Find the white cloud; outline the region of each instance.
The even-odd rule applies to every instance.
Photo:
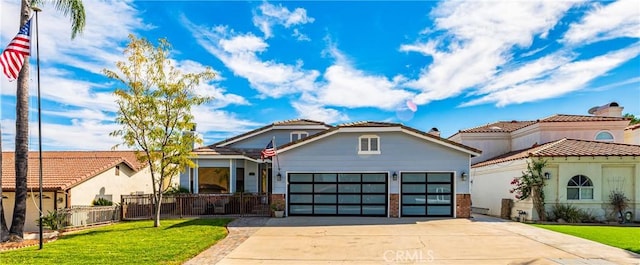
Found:
[[[384,76],[369,74],[355,68],[350,64],[345,55],[333,46],[329,48],[328,52],[335,58],[336,62],[325,70],[324,76],[325,84],[313,91],[314,101],[320,104],[331,106],[341,106],[350,108],[367,107],[371,107],[388,110],[391,110],[402,104],[414,94],[398,88],[398,82],[391,80]]]
[[[489,81],[488,83],[477,90],[472,94],[484,94],[500,90],[542,77],[545,77],[553,71],[570,62],[573,57],[562,53],[563,52],[558,52],[543,57],[539,59],[524,64],[514,69],[501,72]]]
[[[493,92],[483,97],[466,102],[461,106],[471,106],[491,102],[495,102],[497,106],[504,106],[510,104],[527,102],[556,97],[584,88],[586,84],[595,78],[604,74],[630,59],[640,55],[640,42],[626,48],[608,53],[594,58],[568,63],[561,66],[550,74],[548,78],[537,80],[533,79],[521,84],[514,85],[499,91]]]
[[[232,113],[223,110],[215,109],[209,106],[201,105],[193,108],[192,111],[197,127],[197,132],[205,132],[205,137],[214,133],[218,133],[222,132],[228,136],[245,132],[261,124],[259,124],[251,121],[238,118]]]
[[[498,72],[498,68],[508,63],[511,57],[510,50],[515,47],[529,47],[536,35],[544,38],[548,32],[575,2],[563,1],[543,1],[539,2],[527,1],[477,1],[471,2],[449,1],[439,5],[431,14],[435,19],[434,29],[424,30],[428,33],[442,31],[444,35],[428,41],[401,46],[399,50],[409,52],[419,52],[433,58],[433,63],[424,69],[417,79],[407,82],[406,86],[423,91],[413,100],[418,104],[425,104],[431,101],[443,99],[458,95],[467,90],[490,81]]]
[[[622,37],[640,38],[640,5],[637,0],[620,0],[603,6],[601,3],[594,3],[593,9],[589,12],[578,22],[570,25],[570,29],[566,32],[562,41],[572,44],[580,44],[589,43],[601,40],[612,39]]]
[[[301,25],[314,22],[314,18],[308,16],[306,10],[302,8],[297,8],[292,11],[280,4],[276,6],[264,1],[254,13],[253,21],[254,25],[260,29],[263,33],[265,38],[269,38],[273,36],[272,29],[274,25],[281,25],[287,28],[298,25]],[[301,40],[299,36],[304,36],[299,33],[298,29],[294,29],[294,36]]]
[[[104,123],[96,120],[76,119],[72,119],[70,124],[57,124],[44,121],[42,124],[42,141],[44,150],[109,150],[117,144],[122,140],[108,135],[108,134],[118,128],[116,124],[112,123]],[[13,142],[15,135],[15,126],[9,126],[15,124],[15,120],[11,119],[3,119],[2,122],[3,151],[14,150],[15,146]],[[37,150],[38,126],[36,121],[29,124],[31,150]],[[119,148],[123,150],[128,148]]]
[[[42,99],[53,102],[54,109],[43,108],[43,134],[45,146],[50,149],[109,149],[120,140],[107,135],[119,126],[113,122],[117,108],[112,89],[123,85],[102,77],[101,70],[105,68],[115,70],[115,61],[125,61],[122,51],[128,41],[128,34],[153,28],[142,21],[140,13],[131,1],[85,1],[86,25],[83,33],[71,40],[69,20],[46,3],[43,7],[45,12],[39,13],[41,76]],[[241,96],[228,92],[217,84],[223,78],[219,76],[213,81],[196,87],[198,93],[214,97],[212,102],[203,107],[217,109],[233,104],[240,105],[249,105],[248,101]],[[3,11],[0,20],[1,38],[4,43],[16,34],[19,9],[19,2],[0,0],[0,7]],[[2,116],[3,134],[5,147],[13,148],[14,130],[12,113],[7,113]],[[190,60],[172,60],[178,69],[184,72],[200,72],[206,68],[201,63]],[[203,129],[216,130],[233,127],[225,122],[236,122],[231,113],[217,111],[214,117],[224,122],[217,128],[203,125]],[[15,96],[16,82],[9,83],[5,77],[0,78],[3,95]],[[35,58],[32,57],[30,96],[35,97]],[[37,128],[31,124],[30,135],[37,135]],[[245,121],[237,121],[240,126],[252,123]],[[30,101],[33,109],[35,101]],[[209,119],[198,115],[203,120]]]
[[[294,29],[292,35],[294,38],[295,36],[298,41],[311,41],[311,39],[306,35],[302,33],[297,29]]]
[[[320,104],[301,101],[299,102],[292,102],[292,105],[297,112],[300,118],[305,118],[315,120],[322,121],[326,123],[334,123],[349,120],[348,116],[335,109],[327,108]]]
[[[268,46],[262,38],[257,37],[251,33],[240,34],[219,25],[210,30],[199,26],[194,25],[183,17],[184,24],[194,35],[198,43],[210,53],[218,58],[236,75],[247,79],[252,87],[260,92],[262,96],[278,98],[285,95],[294,94],[315,89],[315,82],[319,75],[317,70],[303,70],[301,60],[295,66],[274,61],[263,61],[256,54],[265,50]]]

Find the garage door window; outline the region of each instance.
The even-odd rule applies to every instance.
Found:
[[[453,216],[453,173],[445,172],[443,173],[403,173],[401,177],[401,212],[402,216],[421,216],[448,217]]]
[[[388,185],[386,173],[315,173],[311,174],[289,174],[289,215],[344,215],[367,216],[386,216],[388,199],[387,195]]]

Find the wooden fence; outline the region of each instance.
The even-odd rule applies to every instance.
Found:
[[[207,216],[270,216],[269,198],[268,194],[242,193],[234,194],[186,194],[164,195],[162,200],[160,213],[161,217]],[[122,211],[121,216],[122,220],[130,220],[149,219],[153,218],[154,208],[152,203],[153,199],[151,194],[145,194],[143,195],[123,195],[121,202]]]

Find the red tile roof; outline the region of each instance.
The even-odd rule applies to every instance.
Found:
[[[500,121],[476,127],[462,130],[456,133],[493,133],[491,132],[509,133],[520,129],[537,123],[558,122],[584,122],[607,121],[621,121],[630,120],[629,118],[619,117],[589,116],[591,115],[577,115],[557,114],[549,117],[534,121]]]
[[[530,125],[536,123],[536,121],[517,121],[500,121],[480,126],[468,129],[462,130],[459,132],[472,133],[500,132],[508,133]]]
[[[594,116],[588,115],[573,115],[561,114],[557,114],[540,120],[540,122],[580,122],[603,121],[619,121],[630,120],[629,118],[619,117]]]
[[[138,161],[133,151],[45,151],[42,156],[43,164],[43,189],[50,190],[66,190],[122,163],[127,164],[133,171],[138,171],[147,165]],[[12,191],[15,189],[15,154],[12,152],[2,152],[2,184],[3,190]],[[29,152],[29,166],[27,180],[27,184],[28,188],[38,188],[39,170],[39,161],[38,152]]]
[[[589,156],[640,156],[640,145],[636,145],[612,143],[593,141],[569,139],[565,138],[537,146],[507,153],[473,165],[471,166],[474,168],[510,161],[517,160],[529,157],[566,157]]]
[[[640,129],[640,123],[633,125],[631,125],[625,128],[625,130],[635,130]]]

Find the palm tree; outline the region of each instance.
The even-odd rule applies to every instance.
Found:
[[[15,201],[11,227],[9,231],[11,241],[18,241],[22,240],[23,236],[26,212],[28,159],[28,151],[29,99],[28,87],[29,67],[28,60],[26,58],[17,80],[16,109],[15,161],[16,184],[15,193]],[[71,38],[82,32],[85,25],[85,12],[82,0],[53,0],[49,1],[41,0],[22,0],[20,12],[20,27],[26,24],[33,11],[32,7],[45,2],[51,2],[57,10],[70,18],[72,31]]]

